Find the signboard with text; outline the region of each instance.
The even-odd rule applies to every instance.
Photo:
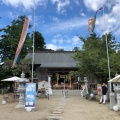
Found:
[[[36,83],[26,83],[26,92],[25,103],[25,107],[28,107],[35,108],[36,98]]]

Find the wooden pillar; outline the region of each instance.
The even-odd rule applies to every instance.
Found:
[[[71,77],[69,77],[70,83],[70,89],[71,87]]]

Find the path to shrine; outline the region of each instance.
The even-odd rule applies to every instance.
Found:
[[[105,104],[106,105],[100,104],[96,101],[90,101],[80,96],[71,96],[68,98],[61,98],[61,96],[50,96],[50,97],[49,101],[47,98],[36,98],[36,106],[35,110],[31,112],[27,112],[24,108],[20,109],[14,107],[18,104],[18,100],[17,100],[14,102],[8,102],[4,105],[2,105],[3,96],[1,94],[0,97],[0,102],[1,100],[0,109],[0,120],[46,120],[47,116],[51,114],[57,106],[63,103],[64,105],[63,109],[63,113],[61,115],[61,120],[120,120],[120,111],[116,112],[112,110],[110,110],[109,103]]]

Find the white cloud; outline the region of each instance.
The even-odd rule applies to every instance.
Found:
[[[117,3],[113,6],[111,14],[112,15],[118,18],[119,16],[120,18],[119,10],[120,12],[120,0],[119,2],[115,2]]]
[[[55,50],[59,49],[63,49],[69,51],[71,51],[74,47],[78,47],[81,48],[82,44],[83,44],[80,40],[78,36],[73,36],[71,37],[66,34],[55,34],[57,35],[53,36],[53,39],[52,39],[50,44],[46,44],[46,48]]]
[[[51,16],[49,17],[51,18],[53,22],[59,22],[59,19],[57,17]]]
[[[58,47],[52,44],[46,44],[46,48],[49,49],[55,50],[59,48]]]
[[[81,16],[85,17],[86,15],[84,13],[80,13]]]
[[[29,9],[32,5],[33,7],[33,1],[31,0],[2,0],[4,4],[9,5],[16,7],[20,7],[18,6],[22,5],[27,9]]]
[[[7,5],[10,5],[14,7],[18,7],[22,5],[22,7],[23,5],[26,10],[32,9],[30,8],[32,7],[33,9],[34,5],[34,1],[36,5],[46,5],[46,0],[2,0],[3,3]]]
[[[75,5],[78,5],[80,4],[79,0],[75,0],[73,1],[77,4]]]
[[[46,24],[44,27],[45,30],[43,32],[47,33],[54,32],[61,32],[59,31],[64,32],[62,31],[67,32],[69,31],[69,32],[76,29],[80,29],[82,27],[87,25],[87,20],[89,19],[85,18],[78,18],[77,17],[63,21],[58,20],[60,21],[56,23]]]
[[[9,5],[9,4],[16,7],[20,4],[21,4],[21,2],[17,0],[2,0],[4,4]]]
[[[57,41],[57,39],[53,38],[52,41],[54,43],[58,42]]]
[[[112,31],[113,27],[114,23],[115,24],[114,20],[115,22],[115,19],[109,16],[111,15],[108,14],[103,14],[105,15],[97,18],[95,30],[98,32],[101,31],[102,33],[106,32],[110,31],[108,32]]]
[[[54,4],[57,3],[57,10],[58,12],[63,14],[66,13],[65,7],[69,5],[70,5],[70,0],[64,0],[64,3],[63,0],[52,0],[50,1]]]
[[[111,14],[105,14],[105,15],[99,18],[98,17],[97,23],[99,24],[96,24],[96,28],[94,29],[98,32],[101,31],[103,33],[108,32],[106,33],[110,32],[114,33],[116,35],[120,35],[118,34],[120,30],[120,21],[119,21],[114,18],[109,15]]]
[[[100,32],[101,30],[102,33],[110,31],[109,32],[115,33],[113,34],[117,35],[119,33],[120,29],[118,26],[120,26],[120,13],[119,15],[120,7],[120,0],[111,0],[113,1],[107,0],[108,1],[104,0],[84,0],[85,7],[89,10],[95,11],[104,5],[105,5],[104,10],[104,14],[99,15],[99,14],[98,12],[96,22],[96,26],[95,30],[98,32]]]
[[[101,7],[105,4],[106,0],[85,0],[83,1],[88,10],[92,10],[95,11]]]
[[[64,40],[62,35],[60,34],[58,34],[54,36],[52,40],[53,43],[58,44],[63,44]]]
[[[61,48],[65,50],[72,50],[75,46],[76,48],[76,46],[81,48],[82,43],[83,44],[78,37],[79,36],[73,36],[71,37],[67,35],[60,34],[56,34],[53,38],[52,40],[52,44],[53,46],[57,46],[57,49],[60,49]]]
[[[114,0],[114,2],[113,0],[111,4],[113,5],[110,15],[109,13],[109,19],[110,17],[109,22],[110,23],[108,23],[111,28],[111,30],[115,35],[119,35],[120,33],[120,13],[119,15],[120,9],[120,1],[118,0]]]
[[[46,48],[49,49],[55,50],[59,49],[63,49],[69,51],[69,47],[64,45],[60,45],[50,44],[46,44]]]
[[[9,14],[10,18],[14,19],[15,17],[13,13],[11,12],[9,12]]]
[[[58,38],[54,39],[56,38],[52,39],[52,42],[55,43],[63,44],[64,40],[62,38],[60,39],[56,39]]]
[[[72,39],[72,43],[73,45],[77,45],[80,41],[80,39],[76,36],[75,35]]]
[[[115,23],[116,21],[116,19],[115,18],[111,18],[107,21],[110,23]]]
[[[32,15],[28,15],[28,18],[31,22],[32,20]]]

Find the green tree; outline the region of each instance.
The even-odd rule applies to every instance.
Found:
[[[20,77],[22,72],[26,73],[25,74],[25,77],[30,78],[31,76],[30,77],[31,72],[30,68],[32,67],[30,67],[31,59],[21,59],[19,65],[16,66],[18,67],[12,68],[11,66],[13,62],[12,60],[6,60],[5,62],[1,67],[1,69],[4,71],[0,74],[4,76],[4,78],[8,78],[12,76],[19,76]]]
[[[64,51],[64,49],[62,48],[58,48],[60,49],[56,49],[56,51]]]
[[[79,37],[82,42],[83,42],[83,46],[82,50],[79,50],[74,57],[78,62],[78,64],[77,64],[79,68],[80,73],[82,76],[86,76],[90,78],[88,79],[97,79],[98,81],[102,81],[106,82],[108,79],[108,62],[106,48],[106,37],[104,34],[101,38],[96,36],[96,34],[91,34],[90,36],[86,38],[86,39],[81,36]],[[107,34],[107,40],[109,53],[111,65],[110,66],[112,73],[111,71],[111,76],[114,76],[115,70],[116,72],[115,67],[117,65],[113,64],[115,62],[114,58],[116,56],[117,58],[116,54],[115,49],[116,51],[116,44],[115,39],[112,35],[112,33],[108,33],[110,34]],[[116,63],[117,64],[118,64],[117,60]],[[119,66],[120,68],[120,65]]]
[[[34,50],[36,51],[39,50],[37,51],[41,50],[45,50],[46,46],[45,48],[45,44],[46,44],[42,35],[40,32],[36,31],[34,34],[34,38],[35,36],[34,41]],[[33,33],[31,38],[33,39]]]
[[[1,77],[0,79],[7,78],[15,75],[20,76],[20,75],[22,71],[20,68],[21,66],[22,59],[26,56],[27,52],[31,50],[32,48],[32,41],[29,36],[30,33],[27,33],[26,39],[23,45],[21,52],[21,59],[19,67],[13,69],[12,67],[11,69],[13,62],[13,58],[14,60],[16,50],[18,46],[19,41],[21,36],[22,31],[24,22],[26,17],[24,16],[19,16],[18,19],[14,19],[11,23],[12,24],[5,27],[7,28],[3,28],[0,30],[4,33],[1,35],[0,46],[0,62],[2,62],[5,64],[1,66]],[[24,66],[28,64],[23,64],[24,68],[26,68],[26,66]],[[29,29],[31,26],[32,25],[29,25]]]
[[[10,60],[8,59],[12,60],[14,59],[15,53],[16,50],[20,39],[23,27],[24,21],[26,17],[24,16],[19,16],[17,20],[15,19],[10,23],[12,24],[5,27],[7,28],[2,28],[1,30],[3,33],[3,35],[1,35],[0,46],[0,58],[1,62],[5,61],[6,60]],[[26,37],[26,39],[21,52],[21,58],[23,58],[27,55],[25,54],[32,49],[32,42],[29,36],[29,32]],[[32,25],[28,26],[31,27],[31,26]]]
[[[72,51],[79,51],[81,49],[78,47],[74,47]]]

